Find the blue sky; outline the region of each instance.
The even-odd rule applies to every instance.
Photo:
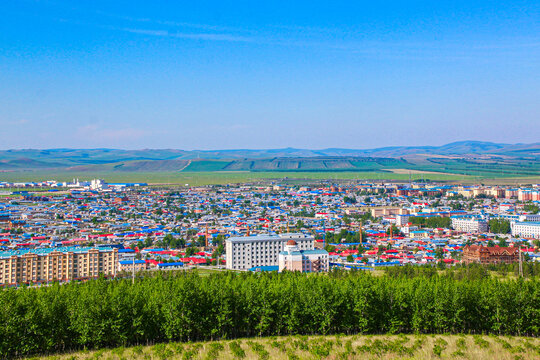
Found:
[[[0,148],[160,148],[205,149],[302,147],[315,149],[328,147],[363,148],[397,145],[436,145],[468,139],[511,143],[540,141],[540,2],[536,1],[241,1],[35,1],[21,0],[0,3],[0,130],[3,134]]]

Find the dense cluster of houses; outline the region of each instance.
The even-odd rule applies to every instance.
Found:
[[[538,240],[534,232],[539,223],[538,200],[518,200],[522,191],[538,192],[538,185],[516,189],[454,186],[428,183],[353,183],[337,185],[323,182],[317,185],[304,186],[281,183],[227,185],[192,188],[157,188],[139,184],[119,184],[112,186],[103,181],[79,182],[66,184],[43,182],[36,186],[20,183],[4,183],[0,186],[10,190],[0,193],[0,259],[16,256],[18,251],[66,247],[104,247],[118,249],[118,259],[114,270],[119,273],[153,269],[157,270],[172,269],[188,266],[226,266],[225,239],[258,235],[276,235],[295,232],[313,237],[314,248],[327,251],[330,266],[355,267],[371,267],[442,262],[452,264],[463,260],[463,251],[469,245],[479,245],[487,248],[520,247],[528,259],[537,260]],[[523,223],[534,231],[527,236],[515,233],[492,233],[488,223],[492,219],[507,221],[516,226]],[[470,191],[479,193],[470,197]]]

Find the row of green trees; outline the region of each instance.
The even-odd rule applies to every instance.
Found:
[[[448,217],[419,217],[413,216],[409,218],[409,223],[411,221],[412,225],[416,225],[425,226],[431,228],[450,228],[451,226],[451,219]]]
[[[293,334],[372,333],[489,333],[539,336],[540,332],[540,282],[536,280],[498,280],[490,278],[475,280],[460,280],[439,276],[392,277],[388,276],[375,277],[362,272],[333,272],[329,274],[309,275],[295,273],[249,274],[222,273],[206,277],[188,273],[163,275],[137,280],[133,286],[129,280],[98,280],[80,284],[55,285],[42,288],[5,289],[0,292],[0,358],[10,358],[31,354],[57,352],[87,348],[112,347],[168,341],[184,341]]]

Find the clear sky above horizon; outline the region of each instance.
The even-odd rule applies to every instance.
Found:
[[[468,139],[509,143],[540,142],[540,1],[201,1],[185,1],[19,0],[0,3],[0,148],[167,148],[192,149],[275,148],[367,148],[398,145],[436,145]]]

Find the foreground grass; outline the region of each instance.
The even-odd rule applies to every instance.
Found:
[[[463,335],[387,335],[365,336],[361,335],[337,336],[299,336],[258,338],[207,342],[158,344],[151,346],[139,346],[91,351],[84,351],[62,355],[41,357],[48,360],[95,359],[157,359],[161,360],[170,359],[257,359],[261,360],[274,359],[437,359],[472,359],[476,360],[489,359],[540,359],[540,340],[536,338],[497,336]]]

